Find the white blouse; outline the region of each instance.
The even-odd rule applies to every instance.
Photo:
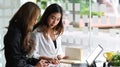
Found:
[[[37,29],[33,31],[32,36],[32,37],[35,42],[36,48],[35,46],[35,51],[30,55],[29,56],[33,57],[38,59],[40,56],[46,56],[54,58],[58,57],[56,56],[58,55],[62,55],[63,56],[64,55],[62,51],[61,44],[61,37],[60,36],[56,39],[56,43],[57,47],[56,49],[54,43],[49,35],[48,36],[48,40],[46,40],[42,32],[38,32]]]

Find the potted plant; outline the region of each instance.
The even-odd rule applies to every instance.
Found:
[[[115,53],[113,57],[109,63],[110,63],[110,67],[120,67],[120,52],[116,52],[118,53]]]

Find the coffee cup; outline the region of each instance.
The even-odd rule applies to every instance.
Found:
[[[107,62],[109,62],[112,58],[114,54],[114,52],[106,52],[103,54],[106,59]]]

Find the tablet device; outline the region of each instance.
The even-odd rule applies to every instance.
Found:
[[[102,46],[98,45],[90,55],[87,59],[86,61],[88,66],[91,66],[94,62],[96,58],[100,55],[103,50]]]

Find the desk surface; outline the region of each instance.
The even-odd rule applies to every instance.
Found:
[[[87,67],[87,63],[77,60],[71,60],[64,59],[60,60],[61,63],[70,64],[72,65],[72,67]],[[103,63],[105,63],[103,61],[99,61],[99,63],[97,60],[96,65],[98,67],[103,67]],[[76,66],[74,66],[74,65],[75,65]]]
[[[63,59],[59,61],[62,63],[73,64],[81,64],[81,61],[79,60],[73,60],[67,59]]]

